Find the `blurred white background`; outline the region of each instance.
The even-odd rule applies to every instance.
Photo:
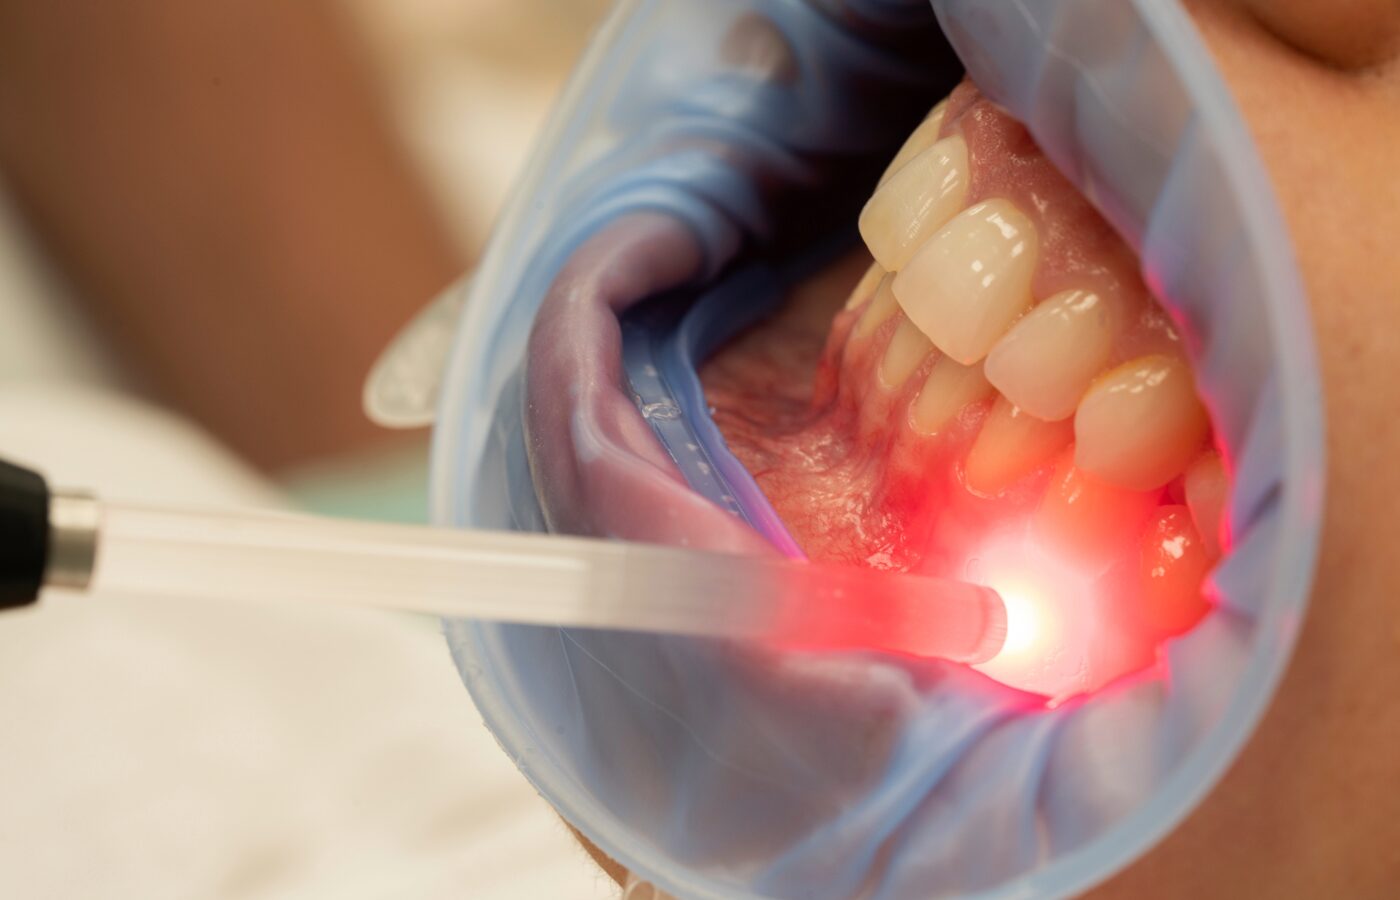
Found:
[[[618,895],[550,810],[518,775],[480,723],[433,623],[376,615],[132,602],[58,602],[0,620],[0,897],[214,898],[343,897],[589,898]],[[71,290],[0,192],[0,455],[42,468],[55,482],[93,486],[111,497],[209,505],[311,505],[327,510],[412,519],[422,497],[422,447],[413,446],[389,458],[325,460],[324,473],[270,482],[191,422],[154,404],[116,362],[100,333],[77,313]],[[398,128],[466,259],[475,254],[551,103],[605,4],[592,0],[345,0]]]
[[[553,99],[571,69],[585,41],[610,4],[599,0],[345,0],[382,76],[401,127],[461,240],[472,248],[487,231]]]

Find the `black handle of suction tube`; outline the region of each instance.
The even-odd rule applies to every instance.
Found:
[[[46,480],[36,472],[0,459],[0,610],[25,606],[36,601],[44,581],[50,550],[50,491]]]

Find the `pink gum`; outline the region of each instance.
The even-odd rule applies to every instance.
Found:
[[[1023,125],[965,81],[951,93],[940,136],[961,135],[967,144],[971,169],[969,204],[996,197],[1009,199],[1035,223],[1040,237],[1040,257],[1031,288],[1037,302],[1071,286],[1118,294],[1124,315],[1111,364],[1152,352],[1185,356],[1177,333],[1142,281],[1136,256],[1078,190],[1046,158]]]

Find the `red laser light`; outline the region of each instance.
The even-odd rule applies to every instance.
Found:
[[[968,564],[968,580],[993,588],[1004,600],[1007,620],[1007,639],[999,655],[974,668],[1008,686],[1060,700],[1097,689],[1122,674],[1150,664],[1156,647],[1139,632],[1121,627],[1122,617],[1113,614],[1115,604],[1123,602],[1097,573],[1086,572],[1049,553],[1017,529],[991,536]]]

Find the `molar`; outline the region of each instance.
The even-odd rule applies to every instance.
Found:
[[[965,140],[960,136],[953,136],[940,141],[911,159],[876,190],[863,209],[859,219],[859,231],[875,259],[885,270],[896,271],[904,267],[929,237],[945,225],[966,204],[968,189],[968,154]]]
[[[943,356],[933,366],[911,408],[910,418],[912,426],[917,433],[927,436],[937,435],[967,406],[980,402],[993,394],[994,389],[984,376],[981,366],[966,366]]]
[[[967,208],[931,238],[893,279],[893,292],[906,314],[944,353],[967,366],[980,361],[1012,324],[1031,304],[1030,285],[1038,254],[1038,236],[1030,220],[1006,199],[992,199]]]
[[[887,346],[879,367],[879,379],[882,386],[888,390],[894,390],[903,384],[914,372],[933,349],[932,344],[908,319],[901,318]]]
[[[1021,409],[1049,422],[1070,417],[1095,376],[1107,365],[1114,346],[1115,318],[1106,298],[1095,292],[1073,289],[1061,292],[1039,304],[998,341],[987,357],[984,370],[991,383]]]
[[[982,427],[966,461],[966,478],[968,486],[976,492],[987,495],[997,494],[1051,459],[1073,440],[1073,428],[1069,421],[1047,422],[1032,416],[1016,407],[1004,397],[1000,396]]]
[[[891,161],[880,178],[879,185],[883,185],[887,181],[910,161],[933,145],[937,139],[943,123],[948,101],[944,99],[934,106],[925,119],[909,136],[902,147]]]
[[[1074,419],[1077,466],[1121,486],[1143,491],[1161,487],[1183,470],[1201,448],[1209,429],[1208,417],[1196,393],[1191,373],[1185,362],[1172,356],[1148,355],[1123,364],[1096,380],[1080,403]]]

